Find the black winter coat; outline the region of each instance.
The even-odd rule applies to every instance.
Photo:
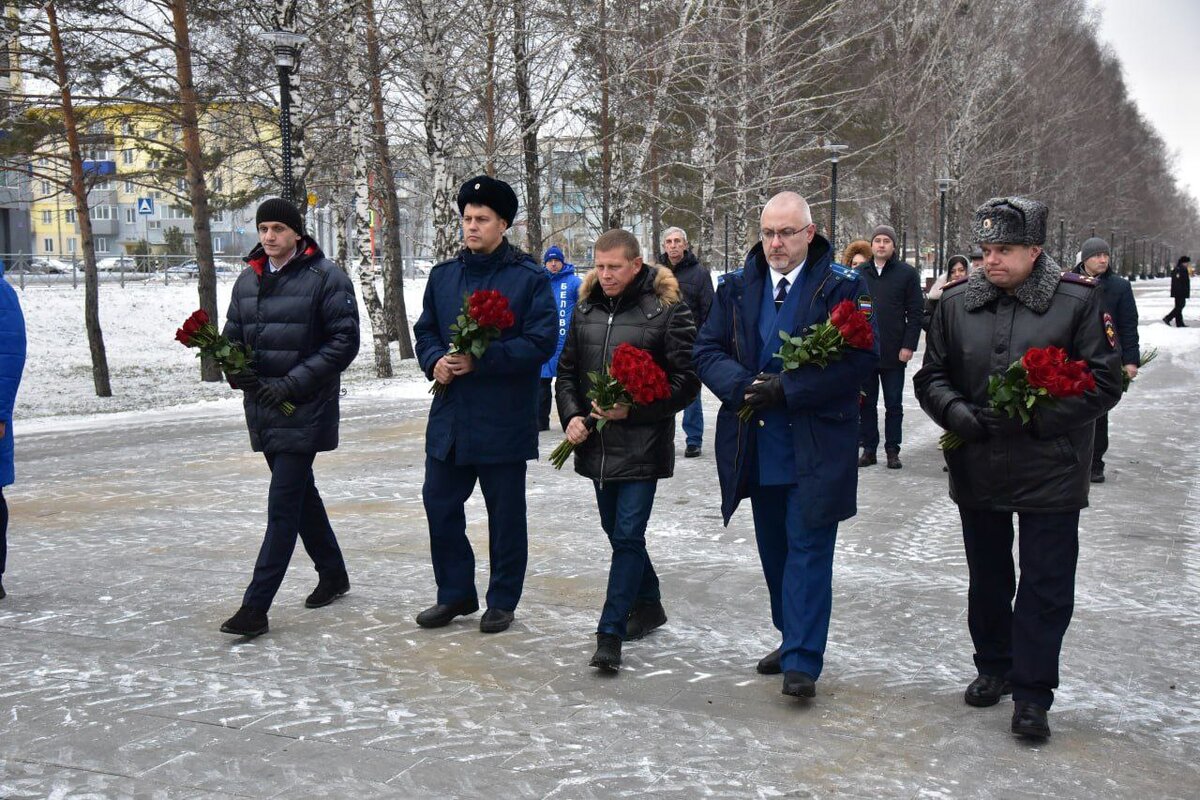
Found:
[[[1096,388],[1077,398],[1066,398],[1035,410],[1030,424],[1011,434],[961,446],[944,452],[950,475],[950,496],[963,508],[1003,511],[1045,513],[1067,512],[1087,507],[1095,419],[1109,411],[1121,398],[1123,382],[1117,348],[1109,344],[1103,325],[1102,301],[1095,284],[1071,273],[1065,275],[1045,252],[1039,258],[1030,277],[1011,296],[991,284],[983,271],[974,271],[966,281],[945,290],[935,312],[927,340],[923,366],[914,377],[915,393],[924,411],[944,428],[951,404],[966,402],[973,410],[988,407],[988,378],[1007,369],[1031,347],[1057,346],[1066,350],[1070,359],[1085,359],[1095,378]]]
[[[1140,351],[1138,329],[1138,312],[1130,281],[1110,271],[1106,271],[1095,279],[1102,291],[1102,302],[1104,311],[1112,317],[1114,331],[1120,346],[1122,364],[1140,364]],[[1081,263],[1074,270],[1076,274],[1088,276]]]
[[[1190,275],[1186,264],[1178,264],[1171,272],[1171,287],[1170,296],[1174,298],[1190,298]]]
[[[297,410],[290,416],[258,402],[253,392],[245,393],[244,409],[253,451],[271,453],[310,453],[332,450],[338,446],[340,374],[352,363],[359,349],[359,316],[350,277],[325,257],[315,242],[306,237],[300,242],[304,252],[273,274],[260,244],[245,259],[249,265],[235,281],[223,333],[232,341],[245,343],[253,352],[252,370],[265,382],[274,379]]]
[[[685,253],[679,264],[672,267],[666,254],[660,254],[658,260],[659,264],[671,270],[678,282],[682,296],[692,313],[694,323],[698,331],[702,327],[707,318],[711,308],[714,296],[714,289],[710,271],[702,265],[689,248]]]
[[[917,271],[912,266],[893,257],[886,263],[881,271],[877,269],[873,260],[864,263],[861,269],[871,301],[879,331],[880,369],[904,368],[906,363],[899,361],[899,350],[904,349],[917,350],[922,326],[924,302]]]
[[[618,344],[628,343],[650,352],[667,374],[671,396],[645,406],[633,405],[626,420],[608,422],[601,431],[594,431],[575,450],[575,472],[599,481],[645,480],[672,477],[675,458],[675,414],[689,405],[699,393],[700,383],[692,364],[692,348],[697,332],[690,309],[681,300],[678,282],[669,269],[646,265],[621,296],[611,300],[604,295],[594,270],[585,277],[566,343],[560,357],[555,390],[559,415],[564,428],[573,417],[589,415],[592,403],[586,396],[592,385],[586,373],[605,371]]]

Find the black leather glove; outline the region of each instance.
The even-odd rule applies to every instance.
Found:
[[[258,376],[250,371],[241,371],[243,372],[227,373],[225,377],[233,388],[247,392],[255,392],[259,385]]]
[[[948,430],[957,435],[967,442],[981,442],[988,438],[989,432],[980,419],[980,411],[965,400],[956,400],[947,408],[945,416],[945,425]]]
[[[1019,417],[1010,417],[1007,413],[989,408],[980,411],[979,419],[991,437],[1002,438],[1030,432],[1026,426]]]
[[[778,406],[785,405],[786,399],[782,385],[781,375],[777,373],[761,373],[756,377],[754,382],[746,389],[744,400],[746,404],[756,411]]]
[[[265,406],[274,408],[289,400],[281,381],[268,379],[260,379],[256,395],[257,400]]]

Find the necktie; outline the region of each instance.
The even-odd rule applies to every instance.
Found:
[[[774,301],[777,312],[780,310],[786,298],[789,284],[787,277],[782,277],[777,286],[777,292],[775,296]]]

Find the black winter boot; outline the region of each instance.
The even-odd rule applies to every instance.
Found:
[[[597,633],[597,649],[588,665],[609,672],[617,672],[621,663],[622,640],[614,634]]]
[[[306,608],[317,608],[326,606],[332,603],[336,598],[346,594],[351,589],[347,573],[343,570],[336,573],[321,574],[317,585],[313,592],[306,598],[305,603]]]
[[[636,640],[640,639],[653,630],[665,624],[667,617],[660,601],[635,606],[627,619],[627,625],[626,640]]]
[[[252,638],[268,632],[268,618],[265,610],[249,606],[243,605],[237,612],[221,626],[220,632]]]

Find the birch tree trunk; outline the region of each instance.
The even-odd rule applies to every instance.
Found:
[[[439,0],[416,0],[414,4],[418,16],[419,32],[422,49],[422,67],[421,80],[426,149],[432,175],[431,219],[434,230],[433,251],[436,261],[452,257],[459,249],[459,224],[454,205],[453,191],[455,179],[450,165],[450,151],[443,110],[448,101],[446,39],[447,27],[444,6]]]
[[[513,34],[512,47],[514,59],[514,81],[518,99],[518,114],[525,172],[526,214],[526,230],[527,250],[539,259],[543,244],[541,220],[542,203],[540,191],[542,179],[538,141],[539,121],[533,109],[527,42],[528,36],[525,6],[518,0],[513,5]]]

